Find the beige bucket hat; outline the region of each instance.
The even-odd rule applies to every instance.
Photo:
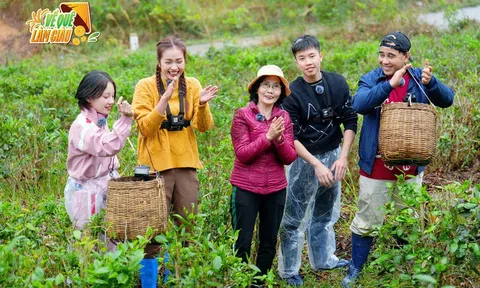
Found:
[[[259,69],[257,73],[257,77],[251,81],[251,82],[248,86],[248,91],[251,92],[251,89],[257,80],[263,76],[275,76],[279,77],[279,78],[285,87],[286,96],[290,95],[289,82],[285,79],[284,74],[281,69],[281,68],[275,65],[265,65]]]

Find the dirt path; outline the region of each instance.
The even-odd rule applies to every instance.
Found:
[[[204,43],[198,44],[188,45],[188,51],[189,53],[202,56],[206,54],[211,47],[213,47],[216,49],[222,49],[229,46],[241,47],[264,46],[280,45],[285,40],[286,34],[281,31],[278,31],[271,35],[238,38],[232,41],[216,40],[209,43]],[[317,34],[321,32],[323,28],[319,26],[302,31],[306,34]]]
[[[4,48],[4,41],[5,41],[10,37],[19,35],[21,33],[16,29],[14,28],[9,26],[6,22],[1,19],[0,20],[0,50],[3,50]]]
[[[40,45],[29,44],[29,37],[28,28],[23,21],[9,21],[11,17],[6,16],[10,14],[5,11],[0,11],[0,65],[4,64],[9,58],[16,57],[29,57],[34,53],[41,50]],[[261,36],[238,38],[232,41],[216,40],[206,43],[189,45],[189,53],[200,55],[205,55],[210,48],[213,47],[217,49],[221,49],[227,46],[237,46],[241,47],[263,45],[267,46],[280,43],[284,40],[281,32],[265,36]],[[449,21],[443,12],[422,14],[417,17],[421,21],[441,29],[445,29],[449,25]],[[466,18],[480,21],[480,6],[460,8],[455,16],[450,16],[451,19],[461,20]],[[321,31],[321,27],[317,27],[304,32],[311,34],[315,34]]]
[[[29,37],[28,28],[25,24],[22,28],[22,24],[24,24],[17,21],[10,25],[8,19],[5,15],[0,14],[0,65],[6,65],[13,59],[28,57],[41,50],[41,48],[39,45],[29,44]]]

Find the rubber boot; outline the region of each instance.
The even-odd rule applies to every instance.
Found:
[[[350,288],[352,284],[356,282],[363,267],[367,260],[373,241],[373,237],[365,236],[363,237],[359,235],[352,233],[352,257],[351,261],[349,265],[348,274],[342,281],[341,284],[343,288]]]
[[[169,279],[170,272],[166,267],[166,263],[168,263],[169,259],[169,255],[168,250],[165,254],[164,258],[165,274],[163,282],[165,285],[168,281],[168,277]]]
[[[158,262],[156,258],[150,259],[149,259],[143,258],[140,263],[142,266],[140,269],[140,278],[142,286],[142,288],[156,288],[157,286],[158,270]]]

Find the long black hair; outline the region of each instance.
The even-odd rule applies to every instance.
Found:
[[[92,99],[96,99],[101,97],[107,86],[109,82],[113,84],[114,90],[114,98],[116,98],[116,85],[112,78],[105,72],[96,70],[94,70],[89,72],[84,76],[79,85],[75,97],[78,101],[78,105],[81,109],[84,108],[89,109],[89,104],[88,100]]]

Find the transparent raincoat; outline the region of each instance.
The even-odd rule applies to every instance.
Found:
[[[299,156],[287,169],[287,177],[288,183],[285,209],[280,230],[280,239],[281,239],[278,263],[278,270],[281,277],[286,278],[297,275],[301,265],[301,257],[305,239],[305,230],[307,235],[308,253],[311,266],[315,269],[330,269],[335,267],[339,259],[334,254],[336,248],[335,235],[333,226],[339,218],[340,214],[341,182],[336,182],[329,188],[321,186],[315,174],[313,167]],[[340,148],[315,156],[326,166],[330,168],[340,155]]]
[[[114,178],[119,178],[118,172],[114,171],[105,176],[86,180],[79,180],[72,177],[68,178],[64,191],[66,209],[71,221],[77,229],[82,229],[88,222],[91,216],[100,212],[100,210],[106,208],[106,197],[109,179]]]

